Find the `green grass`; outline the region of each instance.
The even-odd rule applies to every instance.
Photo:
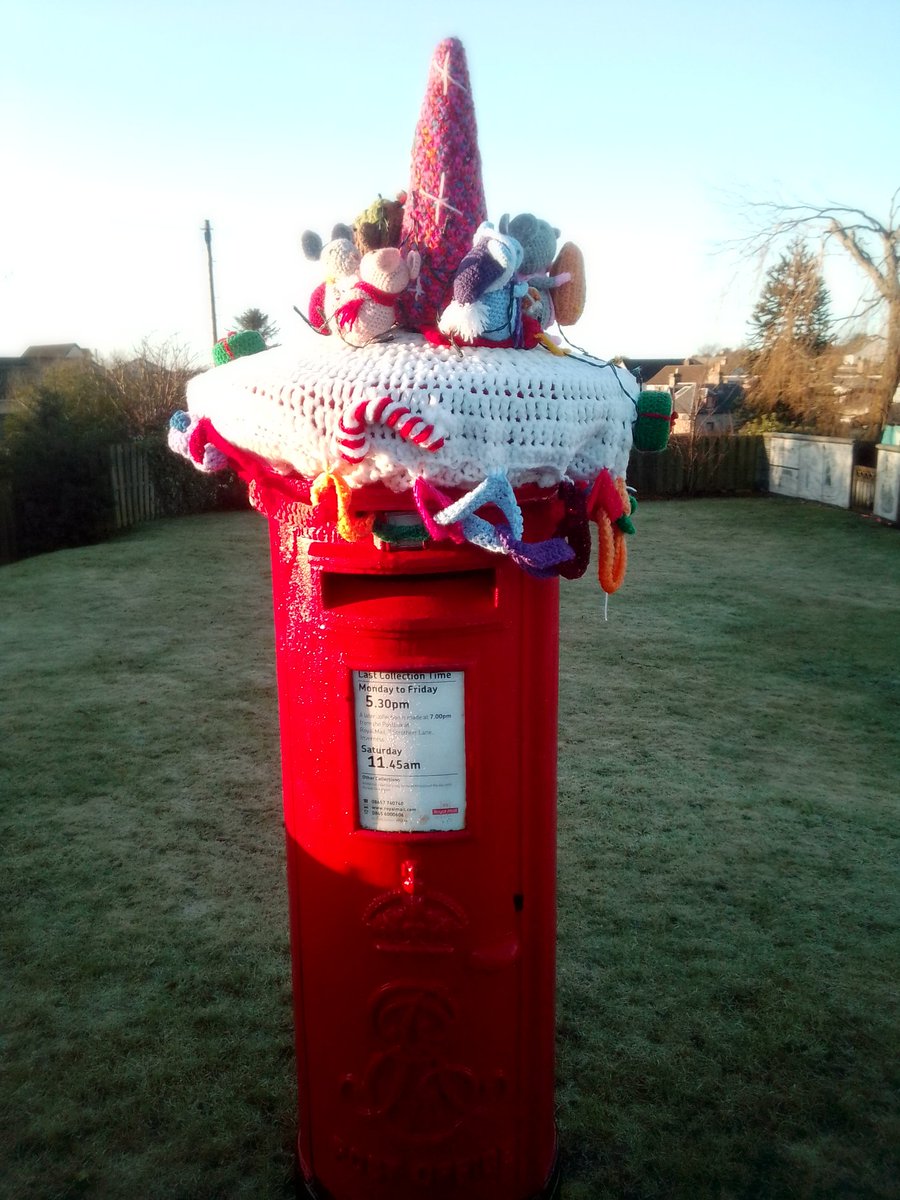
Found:
[[[786,501],[754,499],[641,505],[628,578],[603,624],[600,590],[591,578],[563,585],[560,722],[559,1109],[566,1200],[757,1200],[898,1197],[898,762],[900,758],[900,533],[846,512]],[[0,1196],[14,1198],[269,1198],[289,1195],[296,1114],[268,559],[264,522],[252,513],[156,522],[110,544],[42,556],[0,570],[0,904],[0,1020]]]

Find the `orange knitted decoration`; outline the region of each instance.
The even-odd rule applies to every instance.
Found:
[[[370,514],[364,517],[358,517],[353,514],[349,487],[341,477],[331,472],[324,472],[317,476],[312,485],[310,495],[311,502],[316,506],[330,490],[334,490],[337,509],[337,530],[342,539],[349,542],[354,542],[371,534],[376,515]]]
[[[631,501],[623,476],[614,480],[605,468],[596,480],[588,501],[588,515],[598,523],[598,576],[601,587],[609,596],[619,589],[624,579],[627,565],[627,549],[624,532],[618,524],[619,517],[631,513]]]
[[[607,513],[601,512],[597,515],[598,535],[598,578],[603,591],[610,595],[616,592],[624,580],[627,564],[627,548],[624,534],[618,527],[613,525]]]

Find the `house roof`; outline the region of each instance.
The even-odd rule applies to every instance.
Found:
[[[0,358],[0,399],[4,399],[12,385],[12,381],[16,374],[28,377],[39,375],[41,371],[55,363],[73,360],[92,360],[92,353],[75,343],[48,345],[32,345],[19,358],[5,357]]]
[[[28,347],[22,356],[23,359],[59,360],[74,357],[90,356],[90,351],[85,350],[75,343],[66,344],[36,345]]]
[[[682,358],[664,358],[638,359],[625,357],[621,360],[627,369],[633,373],[640,367],[641,377],[645,384],[650,379],[667,367],[671,369],[684,366],[686,361],[693,363],[693,359],[686,360]]]
[[[651,388],[655,386],[669,386],[672,374],[677,373],[677,381],[679,385],[692,384],[702,384],[706,382],[709,369],[705,363],[699,364],[693,362],[668,363],[647,380],[645,376],[645,385]]]
[[[700,392],[698,381],[681,383],[674,389],[673,406],[676,413],[685,417],[698,416],[731,415],[739,405],[743,397],[743,389],[738,382],[724,382],[720,385],[708,387],[704,393]]]

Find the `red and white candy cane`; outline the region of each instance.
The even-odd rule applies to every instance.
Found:
[[[445,438],[441,432],[421,417],[416,415],[403,403],[388,396],[369,400],[355,400],[346,407],[340,419],[337,443],[342,458],[351,463],[356,463],[364,460],[369,448],[368,425],[382,424],[392,429],[401,438],[431,452],[435,452],[443,446]]]

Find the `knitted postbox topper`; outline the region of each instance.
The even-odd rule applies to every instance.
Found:
[[[437,47],[416,132],[407,201],[380,202],[360,215],[355,243],[348,228],[336,227],[328,244],[310,233],[302,239],[306,255],[322,263],[309,323],[285,344],[248,357],[247,333],[228,336],[215,348],[219,369],[192,378],[187,389],[188,411],[175,414],[168,434],[171,447],[206,471],[232,466],[249,482],[252,503],[268,514],[311,508],[330,536],[350,541],[373,537],[377,511],[402,512],[416,520],[411,539],[470,543],[488,553],[505,555],[534,577],[576,577],[586,569],[590,550],[589,520],[598,526],[598,577],[607,594],[622,583],[634,503],[624,483],[633,436],[642,449],[663,449],[670,429],[671,400],[666,394],[639,394],[636,378],[622,366],[558,344],[540,323],[551,311],[559,325],[577,321],[584,304],[584,273],[580,253],[570,243],[553,257],[557,229],[526,212],[510,223],[487,221],[469,76],[461,44],[450,38]],[[519,503],[540,516],[540,522],[525,522]],[[541,318],[526,309],[528,297],[541,305]],[[404,221],[396,245],[400,205]]]

